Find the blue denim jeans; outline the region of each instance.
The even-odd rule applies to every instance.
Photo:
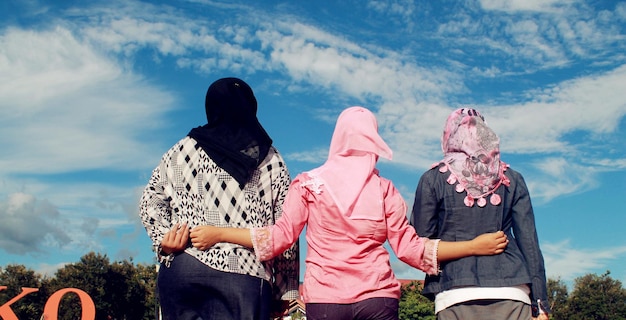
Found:
[[[349,304],[321,303],[306,303],[306,316],[307,320],[360,320],[398,320],[399,300],[394,298],[384,298],[372,298]]]
[[[174,258],[169,268],[162,265],[158,273],[157,286],[159,301],[164,320],[208,320],[212,319],[229,320],[269,320],[272,296],[272,290],[269,282],[259,278],[251,276],[220,271],[210,268],[185,252]]]

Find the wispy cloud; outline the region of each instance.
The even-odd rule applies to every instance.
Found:
[[[542,249],[546,267],[547,276],[555,279],[560,278],[566,281],[570,281],[577,277],[584,275],[588,273],[604,272],[606,268],[607,263],[612,260],[621,259],[626,255],[626,246],[621,246],[605,247],[600,250],[591,248],[587,249],[573,248],[568,239],[557,243],[546,243],[542,244]]]
[[[383,14],[389,18],[388,23],[396,23],[401,25],[409,31],[413,30],[415,23],[413,16],[417,9],[417,5],[414,1],[408,0],[395,0],[391,1],[387,0],[382,1],[378,0],[369,0],[366,4],[367,8]]]
[[[46,277],[52,278],[58,270],[62,268],[67,264],[75,263],[78,261],[67,261],[69,262],[64,262],[53,264],[42,263],[38,265],[34,268],[36,272],[43,276],[48,276]]]
[[[12,215],[20,227],[39,209],[64,221],[76,216],[89,202],[93,219],[79,220],[76,227],[94,225],[104,238],[114,226],[126,225],[135,212],[136,185],[114,187],[110,184],[68,183],[53,181],[56,174],[69,172],[75,175],[151,169],[164,147],[159,139],[170,124],[168,111],[176,110],[179,97],[142,75],[139,66],[148,58],[153,65],[174,61],[174,68],[206,77],[227,71],[244,75],[271,75],[258,87],[277,96],[310,94],[309,114],[332,124],[339,110],[358,103],[377,112],[381,133],[394,150],[394,163],[413,172],[424,169],[441,157],[440,137],[446,115],[461,104],[469,103],[481,110],[502,141],[502,151],[509,156],[527,159],[524,174],[535,198],[547,200],[593,188],[598,182],[596,173],[625,169],[624,144],[610,143],[611,153],[598,155],[593,145],[603,141],[617,141],[626,112],[626,90],[626,42],[621,22],[626,21],[626,3],[621,3],[597,12],[589,10],[582,1],[484,1],[478,7],[469,6],[439,15],[436,27],[419,31],[418,38],[393,48],[344,36],[334,28],[245,5],[205,1],[183,2],[211,12],[212,20],[186,9],[135,1],[112,1],[60,11],[42,5],[42,11],[30,11],[31,18],[47,16],[35,28],[9,27],[0,30],[0,144],[12,152],[0,154],[0,180],[29,185],[19,194],[20,188],[6,188],[6,204],[18,198],[30,199],[21,216]],[[402,21],[414,21],[421,5],[401,0],[391,2],[369,1],[366,10]],[[35,250],[44,244],[80,243],[89,248],[98,248],[98,242],[82,236],[60,232],[30,242],[22,241],[18,245]],[[290,160],[321,164],[327,156],[324,146],[303,144],[300,150],[285,155]],[[475,98],[480,85],[500,87],[495,96]],[[52,224],[51,216],[41,215],[35,237]],[[568,74],[581,65],[590,70],[564,80],[551,74]],[[520,81],[519,75],[540,74],[535,81]],[[49,178],[44,182],[28,177],[42,175]],[[572,135],[584,135],[585,139],[571,139]],[[316,104],[317,99],[327,102],[323,107]],[[438,43],[438,47],[429,48],[426,43]],[[73,200],[62,196],[72,191]]]
[[[285,158],[289,161],[299,161],[309,163],[320,164],[326,161],[328,154],[328,149],[319,149],[308,151],[298,152],[285,154]]]
[[[57,27],[53,29],[37,32],[31,30],[7,29],[0,36],[0,67],[3,71],[0,77],[0,96],[4,97],[0,103],[0,142],[12,152],[0,154],[0,164],[16,173],[50,173],[120,167],[128,169],[135,168],[147,160],[146,154],[154,147],[140,139],[142,135],[163,126],[162,114],[172,107],[173,97],[161,88],[149,85],[140,77],[125,69],[115,60],[86,43],[81,41],[68,29]],[[13,137],[22,137],[18,141]]]
[[[609,4],[605,10],[595,11],[581,1],[513,1],[487,0],[481,2],[481,9],[487,11],[486,15],[477,14],[477,9],[469,7],[461,8],[454,13],[454,17],[438,25],[438,35],[444,39],[452,59],[456,57],[461,61],[471,61],[473,66],[485,64],[485,70],[498,64],[500,76],[509,76],[517,74],[531,74],[555,68],[561,69],[565,72],[571,67],[578,67],[581,63],[597,64],[603,61],[624,61],[623,55],[613,55],[614,48],[625,48],[623,29],[617,27],[616,21],[623,21],[624,3],[617,3],[613,9]]]
[[[155,58],[170,56],[177,58],[179,67],[198,70],[207,74],[216,69],[244,70],[249,73],[282,69],[297,83],[305,83],[360,100],[370,98],[374,101],[385,101],[380,105],[381,127],[396,148],[398,163],[415,163],[414,159],[434,159],[432,143],[438,139],[441,124],[434,124],[428,119],[443,119],[450,108],[441,102],[446,94],[464,89],[459,76],[445,70],[420,67],[388,52],[383,56],[312,26],[299,23],[270,23],[274,18],[267,19],[258,31],[242,26],[219,27],[208,22],[190,19],[171,7],[159,7],[131,2],[114,2],[114,6],[89,9],[85,12],[69,10],[67,16],[95,14],[99,19],[82,21],[58,20],[60,26],[39,32],[10,29],[3,35],[4,75],[0,92],[8,106],[3,114],[4,130],[30,137],[43,137],[47,139],[31,139],[29,144],[14,147],[18,152],[11,159],[48,159],[41,163],[9,163],[9,159],[3,159],[5,165],[27,170],[56,171],[66,168],[86,169],[115,164],[130,158],[126,153],[144,149],[130,138],[142,123],[158,124],[159,110],[165,110],[172,99],[157,88],[146,86],[123,65],[126,61],[109,58],[108,53],[120,54],[132,61],[136,53],[145,48],[153,48],[159,53]],[[527,127],[529,123],[541,128],[547,127],[535,119],[531,122],[502,121],[502,126],[514,125],[513,130],[499,130],[503,136],[512,131],[517,138],[503,146],[519,152],[532,148],[534,152],[562,147],[559,134],[577,125],[565,120],[564,127],[543,131]],[[516,107],[511,119],[523,119],[522,114],[546,114],[545,105],[537,102],[535,107],[527,105],[531,112]],[[544,145],[523,146],[523,141],[539,141],[533,135],[540,134]],[[22,129],[14,126],[23,119],[32,119],[31,125]],[[36,157],[20,157],[19,152],[35,152]],[[141,122],[135,121],[140,117],[152,117]],[[196,58],[198,52],[204,52],[206,57]],[[64,127],[52,126],[60,121],[64,122]],[[134,102],[131,97],[143,97]],[[4,140],[9,146],[12,140]]]
[[[573,0],[481,0],[479,2],[484,9],[489,10],[494,10],[505,11],[511,13],[522,11],[528,11],[541,12],[556,13],[580,1]]]
[[[599,182],[597,176],[602,170],[587,167],[580,163],[564,157],[546,157],[533,163],[533,167],[537,169],[536,171],[531,171],[526,177],[529,189],[533,195],[533,199],[540,203],[546,203],[560,196],[580,193],[590,190],[597,186]]]

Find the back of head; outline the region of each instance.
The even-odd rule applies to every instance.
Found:
[[[499,153],[499,138],[487,124],[483,116],[477,110],[470,108],[459,108],[451,113],[446,121],[442,138],[442,148],[444,153],[457,152],[464,152],[468,154],[474,154],[481,150],[484,152],[486,149],[489,153],[494,152]]]
[[[237,78],[230,77],[220,79],[212,83],[207,90],[205,101],[205,108],[208,125],[212,127],[225,124],[231,124],[239,126],[253,125],[257,120],[256,116],[257,110],[257,101],[251,88],[247,83],[242,80]]]
[[[257,109],[257,101],[252,90],[248,84],[241,79],[231,77],[220,79],[212,83],[207,90],[205,101],[205,107],[208,124],[191,130],[189,136],[197,141],[199,145],[217,165],[226,171],[242,185],[246,183],[253,172],[268,154],[272,144],[272,140],[259,122],[256,115]]]
[[[504,173],[508,165],[500,160],[499,139],[495,132],[488,127],[482,115],[474,109],[468,108],[461,108],[452,112],[446,122],[442,138],[442,147],[444,154],[443,165],[438,171],[445,172],[449,170],[451,174],[447,181],[451,185],[456,184],[456,192],[468,192],[464,202],[468,207],[472,207],[476,201],[479,207],[484,207],[487,203],[487,197],[492,205],[499,205],[502,199],[495,192],[501,184],[507,185],[509,180]]]
[[[372,180],[372,176],[377,175],[375,168],[376,163],[379,156],[391,159],[392,151],[378,133],[378,127],[376,119],[372,112],[362,107],[351,107],[344,110],[338,118],[331,142],[328,160],[319,168],[313,171],[320,176],[326,189],[330,193],[341,213],[353,218],[368,216],[373,216],[375,220],[380,218],[383,214],[380,200],[382,196],[377,178]],[[357,205],[358,198],[361,199]],[[365,197],[360,196],[365,193]]]
[[[345,109],[338,117],[329,150],[329,157],[355,155],[363,153],[371,153],[389,159],[392,157],[392,151],[380,136],[378,132],[378,126],[376,118],[372,112],[362,107],[356,106]]]

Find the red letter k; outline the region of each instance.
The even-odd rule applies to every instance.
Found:
[[[35,288],[28,288],[22,287],[22,292],[18,295],[1,306],[0,307],[0,319],[7,320],[19,320],[16,315],[13,311],[10,306],[12,304],[28,294],[39,291],[39,289]],[[0,291],[1,291],[7,288],[6,286],[0,286]]]

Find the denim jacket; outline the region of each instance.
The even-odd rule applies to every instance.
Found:
[[[465,192],[461,193],[456,192],[454,186],[447,183],[449,172],[441,173],[436,166],[421,177],[416,191],[414,205],[410,220],[420,237],[439,238],[446,241],[459,241],[470,240],[481,234],[503,230],[509,239],[509,243],[504,253],[491,256],[472,256],[441,263],[441,274],[433,276],[426,276],[425,285],[422,293],[432,299],[435,294],[452,288],[468,286],[501,287],[528,284],[531,290],[531,296],[533,315],[538,315],[537,300],[541,301],[541,309],[550,312],[547,296],[546,278],[543,258],[538,241],[533,210],[528,190],[522,175],[510,168],[506,170],[506,175],[510,180],[510,186],[501,185],[496,192],[503,201],[497,206],[489,204],[481,208],[476,205],[469,207],[464,204]]]

